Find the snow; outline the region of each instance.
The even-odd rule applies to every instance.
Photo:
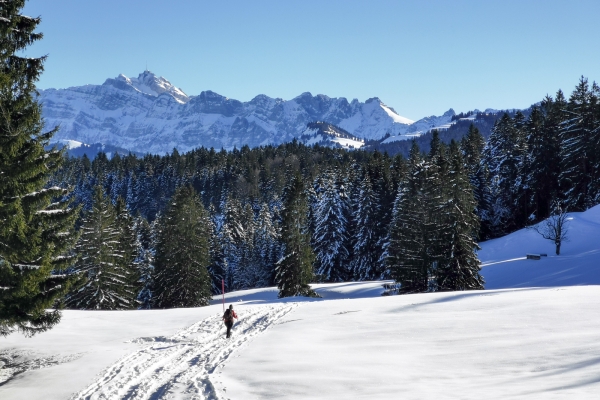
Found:
[[[165,79],[145,70],[135,78],[130,78],[122,74],[113,79],[107,79],[103,85],[88,85],[63,89],[40,90],[39,100],[43,105],[43,118],[48,126],[62,126],[52,139],[75,145],[100,143],[143,153],[163,154],[171,151],[176,146],[181,153],[201,146],[231,149],[247,144],[251,147],[268,144],[276,145],[290,141],[300,136],[309,122],[325,121],[340,127],[359,139],[380,139],[388,133],[392,135],[418,134],[438,120],[445,124],[447,117],[430,117],[416,122],[400,116],[390,107],[377,98],[368,99],[364,104],[354,100],[349,104],[345,98],[332,98],[322,95],[312,96],[309,92],[288,101],[273,99],[261,94],[249,102],[239,102],[209,91],[197,96],[189,96]],[[322,102],[325,106],[317,112],[314,107]]]
[[[339,143],[342,147],[351,148],[360,148],[364,146],[364,142],[358,141],[353,139],[337,137],[337,138],[330,139],[334,142]]]
[[[380,104],[381,108],[385,111],[388,116],[390,116],[395,123],[399,123],[409,125],[414,123],[415,121],[409,119],[405,117],[403,117],[399,115],[391,109],[382,103],[383,104]]]
[[[555,246],[551,241],[544,239],[533,229],[523,229],[502,238],[481,243],[482,250],[477,253],[483,265],[483,274],[486,279],[486,289],[528,287],[548,287],[568,285],[600,285],[600,243],[596,238],[600,237],[600,205],[581,213],[570,213],[567,221],[568,241],[562,244],[560,257],[555,255]],[[529,260],[525,258],[527,254],[548,254],[539,260]]]
[[[492,398],[595,399],[600,388],[600,308],[596,307],[600,299],[600,205],[582,213],[569,214],[569,242],[563,244],[561,255],[555,257],[553,244],[532,230],[521,230],[505,237],[481,243],[482,273],[486,280],[486,291],[436,293],[381,297],[383,282],[359,282],[313,285],[322,299],[278,299],[276,287],[227,293],[226,304],[233,304],[240,318],[233,329],[233,338],[226,341],[220,317],[222,312],[221,298],[217,296],[209,307],[185,309],[130,311],[63,311],[63,321],[52,330],[29,339],[16,334],[0,340],[0,363],[9,362],[0,372],[0,396],[3,400],[22,399],[251,399],[274,398],[295,399],[382,398],[398,395],[403,398],[470,399]],[[540,260],[524,260],[527,253],[548,253]]]
[[[57,142],[64,144],[69,150],[81,147],[84,144],[81,142],[73,140],[63,139],[64,140],[60,140]]]
[[[146,70],[137,77],[139,78],[129,78],[121,73],[116,79],[124,82],[131,86],[139,92],[156,97],[165,92],[171,94],[176,101],[181,104],[185,104],[190,98],[180,89],[174,86],[167,80],[163,77],[158,77],[150,71]]]

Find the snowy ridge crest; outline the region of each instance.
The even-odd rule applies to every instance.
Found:
[[[180,89],[171,84],[169,81],[162,77],[158,77],[150,71],[146,70],[140,74],[137,78],[129,78],[122,74],[115,78],[116,81],[123,82],[141,93],[147,94],[156,97],[164,93],[168,93],[179,102],[183,104],[188,102],[190,98]]]
[[[72,143],[77,142],[90,144],[99,143],[141,153],[164,154],[176,148],[184,152],[200,147],[231,150],[246,145],[253,147],[286,143],[305,135],[307,123],[322,121],[340,128],[356,140],[348,143],[345,137],[338,137],[336,146],[359,148],[362,141],[382,138],[388,134],[400,139],[407,139],[426,132],[433,124],[448,123],[455,112],[451,110],[442,117],[440,121],[421,120],[415,122],[399,115],[377,97],[361,102],[354,98],[350,103],[346,98],[333,98],[320,94],[316,95],[306,92],[290,100],[259,95],[246,103],[205,90],[196,96],[190,96],[164,78],[146,70],[133,79],[124,75],[108,79],[101,85],[88,85],[63,89],[49,89],[40,91],[43,114],[47,126],[62,126],[52,140]]]

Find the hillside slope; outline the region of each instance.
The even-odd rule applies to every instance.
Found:
[[[486,280],[486,289],[529,287],[547,287],[571,285],[600,285],[600,205],[581,213],[570,213],[567,225],[568,233],[568,241],[563,244],[559,256],[555,256],[555,247],[551,241],[543,239],[538,233],[530,229],[520,230],[504,237],[481,243],[482,250],[477,253],[483,265],[482,273]],[[539,260],[527,260],[526,255],[530,253],[535,254],[548,254]]]

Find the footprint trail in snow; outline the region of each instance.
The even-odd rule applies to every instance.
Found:
[[[123,358],[103,372],[97,381],[71,398],[73,400],[126,399],[130,400],[189,399],[199,400],[204,399],[226,399],[226,389],[219,380],[217,370],[223,367],[226,360],[238,349],[252,338],[264,331],[297,306],[296,303],[242,309],[243,314],[235,325],[230,339],[226,339],[224,334],[225,330],[220,315],[210,317],[184,329],[171,337],[139,338],[133,342],[151,344]]]

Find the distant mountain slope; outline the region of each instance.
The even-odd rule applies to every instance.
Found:
[[[356,149],[361,148],[364,144],[364,140],[359,138],[336,126],[322,121],[307,123],[307,127],[300,137],[300,141],[308,145],[317,144],[325,146],[352,149]]]
[[[48,126],[60,125],[62,129],[55,135],[54,140],[72,140],[84,143],[101,143],[143,153],[166,153],[176,148],[180,151],[187,151],[201,146],[230,149],[247,145],[251,147],[288,142],[304,134],[308,123],[316,121],[323,121],[337,126],[359,139],[378,139],[387,134],[395,136],[414,135],[431,125],[431,121],[425,120],[414,122],[401,116],[377,98],[372,98],[363,103],[355,99],[350,102],[345,99],[305,93],[291,100],[274,99],[261,94],[248,102],[240,102],[207,90],[196,96],[189,96],[166,80],[146,70],[136,78],[130,78],[120,75],[114,79],[107,79],[103,85],[89,85],[64,89],[49,89],[40,91],[40,100],[43,106],[43,116]],[[443,119],[449,119],[455,113],[451,110]]]

